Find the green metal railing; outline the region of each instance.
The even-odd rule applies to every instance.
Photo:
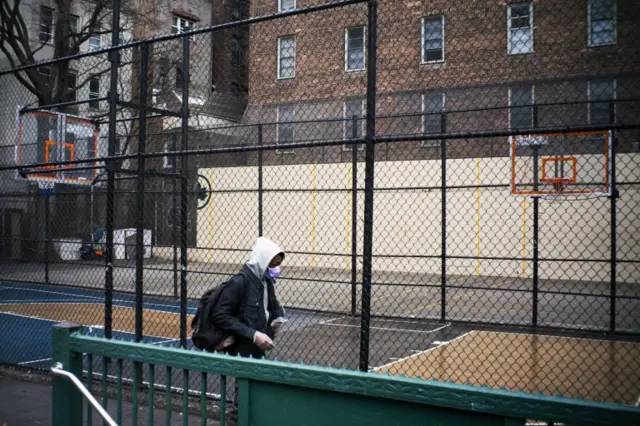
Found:
[[[83,355],[91,362],[97,357],[116,363],[116,422],[122,425],[122,362],[133,362],[136,367],[132,382],[133,425],[143,424],[138,417],[143,367],[147,365],[147,380],[146,393],[148,416],[145,424],[154,425],[155,377],[158,367],[165,368],[166,394],[165,422],[170,425],[171,409],[171,371],[182,370],[184,383],[188,384],[189,375],[196,372],[200,375],[202,386],[200,394],[200,417],[203,425],[207,423],[207,377],[214,374],[221,377],[220,413],[221,425],[225,425],[226,377],[235,377],[238,385],[238,425],[337,425],[387,425],[391,424],[414,425],[524,425],[527,419],[571,425],[640,425],[640,408],[613,404],[534,395],[522,393],[377,374],[265,360],[247,359],[178,348],[160,347],[136,342],[112,340],[85,335],[83,328],[76,324],[63,323],[53,326],[53,362],[61,364],[63,369],[81,379],[83,372]],[[83,394],[68,378],[53,376],[53,426],[78,426],[83,424]],[[184,388],[182,402],[182,422],[188,424],[188,391]],[[107,410],[106,369],[103,365],[102,386],[102,406]],[[90,366],[87,370],[87,388],[92,389],[92,372]],[[87,410],[87,424],[91,424],[91,406]]]

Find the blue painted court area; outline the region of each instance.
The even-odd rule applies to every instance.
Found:
[[[28,366],[35,368],[49,368],[51,364],[51,326],[57,322],[50,319],[8,312],[0,312],[0,363]],[[104,306],[104,291],[88,289],[55,286],[43,284],[26,284],[0,283],[0,311],[4,310],[1,305],[32,304],[90,303]],[[143,306],[145,310],[156,310],[175,313],[180,311],[179,301],[145,296]],[[135,308],[135,294],[113,292],[113,306]],[[159,345],[175,346],[178,340],[154,336],[144,336],[143,342]],[[113,337],[125,340],[134,340],[134,333],[114,331]],[[104,329],[101,323],[90,328],[89,333],[100,337],[104,336]],[[197,301],[188,301],[187,310],[189,314],[195,313]]]

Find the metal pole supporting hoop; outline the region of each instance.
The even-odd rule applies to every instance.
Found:
[[[43,196],[49,196],[54,195],[54,192],[55,182],[51,181],[47,181],[39,180],[37,182],[39,187],[40,195]]]

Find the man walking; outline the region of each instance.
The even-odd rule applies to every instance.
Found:
[[[226,350],[228,354],[246,357],[262,358],[266,357],[266,351],[274,348],[273,339],[285,320],[285,313],[276,296],[275,289],[276,280],[280,274],[280,268],[285,256],[284,252],[275,242],[263,237],[259,237],[254,246],[249,261],[244,265],[240,274],[232,278],[222,291],[213,313],[212,320],[215,326],[232,334],[237,342]],[[236,391],[230,420],[233,421],[237,410],[237,384]]]

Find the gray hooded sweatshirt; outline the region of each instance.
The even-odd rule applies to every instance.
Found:
[[[284,252],[275,242],[263,237],[259,237],[254,246],[249,260],[246,264],[249,269],[264,283],[264,290],[263,299],[267,323],[269,323],[269,313],[267,309],[268,303],[268,294],[265,276],[269,265],[274,257],[281,253],[284,257]]]

